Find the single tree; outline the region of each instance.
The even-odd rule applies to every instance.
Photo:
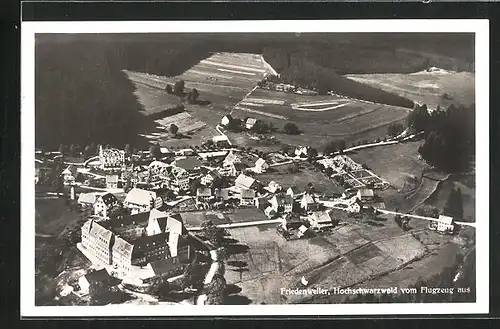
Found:
[[[150,153],[150,154],[153,158],[157,159],[161,158],[161,153],[160,148],[158,144],[154,144],[156,145],[151,145],[149,149]]]
[[[167,84],[165,88],[165,90],[168,94],[172,94],[173,93],[173,89],[171,84]]]
[[[185,83],[184,80],[178,80],[174,85],[174,94],[179,96],[183,96],[184,94]]]
[[[284,125],[283,130],[286,134],[295,135],[299,134],[300,131],[299,130],[297,126],[293,123],[292,123],[289,122]]]
[[[177,135],[177,134],[179,130],[178,126],[174,125],[176,124],[171,124],[169,128],[169,130],[173,135]]]
[[[201,225],[203,237],[209,241],[216,247],[220,247],[222,244],[224,236],[224,229],[220,228],[213,224],[214,223],[210,220],[205,220]]]
[[[125,154],[128,156],[132,155],[131,154],[131,148],[130,144],[126,144],[124,150]]]

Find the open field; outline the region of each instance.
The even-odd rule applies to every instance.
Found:
[[[274,181],[282,186],[285,190],[289,187],[295,187],[301,192],[306,190],[307,184],[312,183],[317,193],[333,194],[334,193],[342,193],[344,189],[333,181],[329,179],[322,173],[317,170],[311,165],[308,163],[303,163],[304,168],[296,173],[292,173],[288,172],[289,165],[277,166],[272,168],[276,171],[271,171],[267,173],[256,175],[256,179],[265,183],[269,183],[270,181]]]
[[[435,73],[429,72],[418,72],[410,74],[369,74],[347,75],[348,78],[391,92],[423,104],[427,104],[429,108],[434,109],[439,105],[443,109],[453,103],[469,105],[475,102],[475,77],[474,73],[464,72]],[[449,95],[451,99],[442,98],[445,93]]]
[[[409,113],[407,109],[387,105],[373,104],[331,96],[306,96],[260,89],[256,89],[235,108],[233,115],[241,118],[252,117],[273,123],[277,128],[282,128],[286,122],[295,123],[303,133],[296,135],[277,134],[277,139],[282,142],[295,145],[310,145],[314,147],[321,147],[331,139],[342,138],[349,142],[366,139],[371,140],[377,137],[384,137],[387,133],[387,126],[394,123],[403,121]]]
[[[337,228],[329,235],[320,236],[306,240],[286,241],[277,234],[274,227],[264,230],[254,227],[230,229],[231,236],[241,244],[249,246],[248,252],[238,253],[231,255],[226,268],[225,277],[229,284],[237,284],[242,290],[240,294],[247,297],[253,303],[291,303],[300,301],[304,296],[281,295],[279,289],[301,287],[300,280],[302,275],[310,282],[309,287],[328,288],[350,285],[369,279],[373,275],[393,269],[404,263],[422,255],[425,251],[421,244],[409,234],[404,234],[401,230],[390,225],[380,227],[362,226],[352,223]],[[231,267],[235,261],[239,266]]]

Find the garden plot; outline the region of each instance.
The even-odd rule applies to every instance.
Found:
[[[206,125],[205,123],[197,120],[191,115],[185,112],[180,113],[176,114],[154,121],[160,125],[160,129],[168,130],[172,124],[177,125],[180,133],[185,134],[197,130],[204,128]]]

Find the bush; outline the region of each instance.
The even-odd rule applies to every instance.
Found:
[[[286,134],[295,135],[299,134],[300,132],[297,126],[293,123],[286,123],[283,128],[283,130]]]

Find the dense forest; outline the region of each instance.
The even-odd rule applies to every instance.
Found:
[[[449,69],[473,69],[473,39],[470,35],[456,34],[451,35],[435,34],[420,35],[396,34],[349,34],[345,33],[325,34],[226,34],[66,34],[36,35],[35,62],[36,147],[55,149],[62,143],[84,145],[92,143],[110,144],[121,147],[129,142],[134,148],[146,145],[147,141],[139,137],[138,132],[146,132],[153,127],[152,119],[139,114],[141,106],[133,94],[134,87],[120,70],[126,69],[169,76],[180,74],[213,52],[221,51],[263,53],[267,59],[281,71],[284,67],[282,62],[294,64],[288,67],[290,77],[307,84],[314,83],[355,97],[390,102],[387,97],[403,106],[409,105],[407,100],[343,78],[338,73],[346,73],[390,71],[414,71],[428,65],[438,66]]]

